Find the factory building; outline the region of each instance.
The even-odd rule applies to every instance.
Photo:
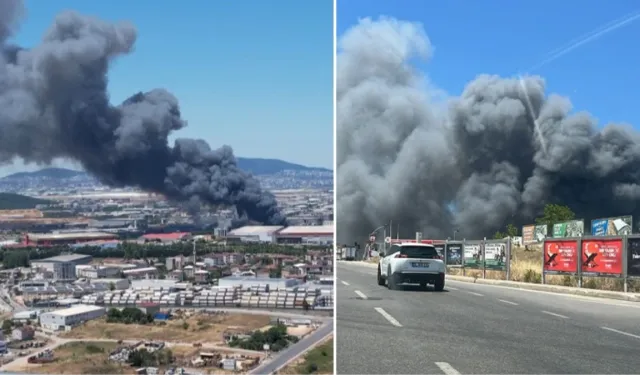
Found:
[[[300,284],[300,280],[294,279],[279,278],[259,277],[231,276],[218,279],[218,288],[231,288],[240,286],[242,290],[257,289],[266,289],[267,291],[294,287]]]
[[[146,267],[142,268],[139,268],[126,270],[122,271],[123,275],[128,278],[135,279],[153,279],[157,278],[158,274],[158,269],[154,267]]]
[[[24,244],[27,246],[46,246],[65,245],[69,245],[88,242],[102,240],[113,240],[119,238],[116,234],[100,232],[77,232],[73,233],[49,233],[45,234],[29,233],[25,234],[24,239]]]
[[[90,263],[92,259],[91,255],[73,254],[66,255],[62,255],[43,259],[34,261],[31,262],[31,267],[45,273],[49,273],[51,278],[58,280],[74,280],[76,277],[76,273],[75,269],[76,265],[82,265]]]
[[[104,287],[104,289],[109,290],[113,289],[114,290],[124,290],[128,289],[131,285],[131,281],[127,279],[117,278],[103,278],[99,279],[94,279],[90,280],[90,284],[95,286],[96,285],[100,285]]]
[[[123,272],[122,268],[114,266],[103,266],[81,265],[76,265],[76,277],[81,278],[93,279],[104,278],[111,278],[119,276]]]
[[[246,226],[234,229],[228,232],[226,239],[230,242],[264,243],[275,243],[276,239],[277,233],[285,227],[282,226]]]
[[[318,226],[291,226],[280,230],[277,234],[277,242],[284,244],[304,244],[325,245],[329,245],[333,244],[334,234],[334,225],[320,225]]]
[[[77,305],[69,308],[55,311],[42,313],[40,316],[40,322],[42,327],[47,330],[57,331],[60,330],[68,330],[77,325],[84,322],[100,318],[106,314],[106,309],[102,307],[90,305]]]

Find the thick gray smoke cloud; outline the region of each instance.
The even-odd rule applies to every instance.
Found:
[[[449,98],[444,107],[437,99],[429,82],[412,67],[416,58],[429,58],[432,52],[431,45],[421,25],[386,18],[374,21],[366,18],[339,38],[337,104],[338,127],[337,162],[337,232],[339,242],[362,241],[377,227],[392,220],[399,224],[403,236],[412,236],[415,231],[422,231],[429,237],[442,238],[451,237],[455,228],[460,228],[459,236],[474,238],[489,236],[509,223],[520,224],[532,222],[546,203],[565,203],[580,217],[587,219],[625,214],[640,214],[640,133],[629,127],[612,124],[600,129],[588,113],[570,114],[571,104],[568,99],[545,93],[545,81],[540,77],[506,78],[482,74],[467,85],[460,97]]]
[[[0,5],[0,118],[0,163],[9,163],[17,156],[29,162],[47,164],[57,157],[78,160],[88,171],[110,186],[136,186],[148,191],[158,192],[175,201],[186,202],[192,208],[202,204],[235,206],[241,216],[263,223],[280,224],[284,222],[273,195],[263,190],[255,178],[238,169],[232,149],[226,145],[213,151],[204,140],[180,139],[170,148],[168,141],[169,134],[186,126],[186,122],[181,118],[177,99],[170,93],[161,89],[135,94],[117,107],[110,104],[107,89],[109,64],[118,57],[132,51],[137,35],[134,25],[126,23],[111,24],[72,12],[60,13],[43,37],[41,43],[28,49],[8,45],[6,41],[17,25],[16,19],[23,14],[22,2],[13,0],[1,0]]]

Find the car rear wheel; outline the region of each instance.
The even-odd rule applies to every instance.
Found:
[[[391,272],[391,268],[389,267],[387,271],[387,283],[386,283],[389,290],[393,290],[397,289],[397,285],[396,285],[394,276]]]
[[[440,292],[444,290],[445,283],[445,279],[446,278],[442,277],[436,280],[434,284],[434,290],[438,292]]]
[[[379,286],[383,286],[385,285],[385,281],[383,277],[382,279],[381,273],[381,269],[379,264],[377,274],[377,282]]]

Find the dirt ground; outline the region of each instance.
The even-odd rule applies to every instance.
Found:
[[[50,363],[38,365],[27,365],[19,369],[13,369],[11,370],[28,373],[49,374],[135,374],[134,369],[128,366],[115,363],[108,360],[109,353],[116,348],[117,343],[93,342],[75,342],[62,345],[54,350],[55,361]]]
[[[241,333],[255,330],[265,326],[271,321],[269,316],[250,314],[227,314],[211,315],[199,314],[183,319],[176,319],[165,322],[158,322],[146,325],[107,323],[105,319],[94,320],[61,335],[61,337],[78,339],[155,340],[159,341],[219,344],[223,343],[222,333],[232,331]]]

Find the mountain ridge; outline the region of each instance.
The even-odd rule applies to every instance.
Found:
[[[307,172],[332,172],[331,169],[319,167],[310,167],[299,164],[287,162],[279,159],[255,158],[248,158],[238,157],[237,162],[240,169],[258,176],[263,175],[271,175],[286,171]],[[74,170],[66,168],[48,167],[32,172],[17,172],[0,178],[0,181],[5,180],[11,180],[29,178],[39,178],[62,179],[75,177],[88,174],[86,172]]]

